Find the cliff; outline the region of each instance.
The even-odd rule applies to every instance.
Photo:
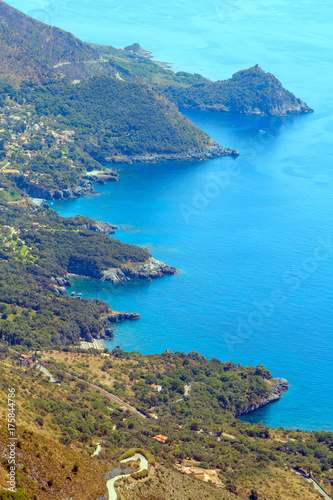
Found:
[[[185,152],[170,154],[150,154],[122,156],[105,157],[105,161],[115,164],[149,163],[153,163],[169,161],[201,161],[224,156],[230,156],[235,157],[239,156],[239,152],[235,149],[224,148],[216,143],[211,146],[206,148],[200,148],[190,149],[189,151]]]
[[[57,189],[53,187],[44,186],[42,183],[31,180],[27,177],[21,175],[19,176],[13,176],[17,186],[30,196],[34,198],[39,198],[47,200],[60,200],[68,198],[75,198],[95,193],[94,186],[96,184],[105,184],[106,182],[117,181],[119,180],[119,176],[114,169],[109,169],[106,171],[101,171],[88,173],[79,179],[77,186],[64,189]]]
[[[175,267],[167,265],[162,262],[157,260],[150,256],[143,262],[138,262],[130,261],[117,267],[111,267],[102,271],[93,259],[85,259],[76,255],[69,258],[68,270],[69,274],[91,277],[103,281],[109,281],[113,283],[117,283],[123,281],[128,281],[136,279],[141,279],[150,281],[155,278],[162,277],[169,275],[176,274],[179,272]]]
[[[234,417],[239,417],[245,414],[247,414],[267,405],[268,404],[281,398],[282,394],[288,390],[289,385],[287,380],[283,378],[271,378],[271,392],[270,396],[260,402],[254,403],[250,405],[235,413]]]
[[[186,88],[180,88],[170,87],[165,90],[165,95],[180,107],[197,110],[210,111],[220,111],[238,113],[249,115],[274,116],[284,116],[290,114],[310,113],[314,111],[306,103],[284,88],[279,80],[272,73],[267,73],[257,65],[251,68],[237,72],[230,79],[223,81],[212,82],[201,84],[196,84]]]
[[[179,271],[174,267],[167,265],[151,257],[144,263],[139,263],[121,266],[120,268],[111,268],[102,272],[99,278],[102,281],[108,281],[115,283],[122,281],[129,281],[135,279],[142,279],[150,281],[155,278],[161,277],[168,275],[177,274]]]

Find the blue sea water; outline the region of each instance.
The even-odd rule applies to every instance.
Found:
[[[332,361],[333,347],[333,284],[332,113],[332,4],[326,0],[319,5],[311,0],[291,3],[281,0],[246,2],[242,0],[212,0],[204,9],[198,0],[170,1],[165,6],[153,0],[141,3],[126,0],[120,4],[104,0],[80,2],[76,0],[9,0],[10,4],[34,16],[61,27],[88,41],[123,46],[136,41],[156,54],[157,59],[174,62],[177,69],[199,72],[213,79],[228,78],[234,72],[258,63],[279,78],[285,86],[315,109],[314,114],[279,119],[185,111],[189,118],[223,145],[237,148],[241,155],[238,159],[222,158],[204,162],[122,166],[119,182],[97,187],[100,196],[54,203],[53,207],[63,215],[82,214],[123,226],[117,233],[119,240],[151,248],[153,256],[179,268],[181,274],[149,282],[132,282],[115,285],[76,278],[74,290],[82,292],[85,297],[97,297],[108,301],[114,309],[139,312],[142,318],[136,322],[125,322],[117,327],[116,338],[109,346],[118,345],[127,350],[139,350],[144,353],[162,352],[166,349],[188,351],[195,350],[207,356],[248,364],[264,364],[274,375],[288,378],[290,389],[281,400],[245,417],[252,422],[263,421],[267,426],[333,430]]]

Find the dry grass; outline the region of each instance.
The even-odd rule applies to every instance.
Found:
[[[16,464],[19,475],[18,480],[33,500],[35,495],[41,500],[72,498],[74,500],[94,500],[106,491],[106,484],[104,478],[104,472],[111,469],[98,460],[91,458],[81,450],[73,446],[65,446],[52,439],[35,432],[25,431],[20,427],[17,432],[18,441],[20,448],[16,448]],[[0,453],[6,462],[6,433],[2,432],[0,438]],[[3,464],[0,468],[0,489],[8,486],[6,482],[6,471]],[[79,465],[77,474],[73,473],[73,468],[76,463]],[[0,421],[1,428],[5,429],[6,422]]]
[[[156,468],[151,468],[148,477],[142,480],[137,481],[130,478],[117,482],[117,491],[119,500],[213,500],[236,500],[237,497],[223,489],[218,489],[194,479],[167,468],[161,465],[157,465]]]

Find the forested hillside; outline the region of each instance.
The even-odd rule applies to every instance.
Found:
[[[292,93],[283,88],[282,84],[271,73],[266,73],[258,66],[237,72],[229,80],[204,83],[198,83],[185,88],[170,86],[165,90],[165,95],[171,100],[183,108],[240,113],[245,114],[283,116],[291,113],[292,114],[314,112],[304,101],[295,97]]]
[[[119,480],[118,498],[168,500],[171,494],[177,500],[205,498],[209,499],[286,500],[319,500],[320,496],[304,478],[295,473],[295,469],[311,470],[313,477],[331,494],[330,480],[333,463],[333,437],[331,432],[304,432],[253,425],[234,418],[235,409],[264,397],[270,391],[271,373],[261,366],[245,367],[231,362],[223,363],[216,359],[208,360],[196,353],[166,353],[149,356],[116,350],[111,354],[82,352],[69,349],[42,353],[32,353],[38,364],[44,365],[61,384],[51,384],[35,366],[28,368],[18,366],[19,355],[2,348],[0,393],[3,407],[8,386],[16,388],[19,415],[17,432],[20,444],[17,450],[19,467],[18,480],[21,490],[42,500],[50,498],[60,499],[71,491],[74,499],[79,499],[80,483],[86,485],[86,500],[96,500],[98,494],[104,494],[104,472],[120,466],[119,459],[131,456],[137,448],[149,458],[149,471],[140,479]],[[204,471],[215,471],[221,486],[217,488],[184,475],[184,470],[189,467]],[[145,419],[109,399],[110,392],[144,411]],[[94,471],[97,480],[85,482],[85,476],[90,477],[87,467]],[[96,448],[96,443],[102,444],[99,457],[89,458]],[[0,466],[0,489],[4,484],[5,470]],[[6,437],[4,432],[0,437],[0,446],[4,447]],[[156,440],[161,435],[165,438],[164,444]],[[157,392],[152,384],[160,385],[161,391]],[[185,395],[185,388],[190,386],[191,391]],[[99,394],[98,387],[108,392]],[[65,480],[69,475],[73,481]]]
[[[69,128],[76,128],[75,143],[94,158],[100,161],[112,161],[119,157],[119,162],[122,157],[149,154],[153,153],[158,154],[182,153],[197,148],[208,148],[216,143],[205,133],[196,127],[185,117],[160,93],[152,88],[136,83],[128,83],[106,77],[96,77],[72,86],[65,82],[32,87],[28,85],[23,87],[18,95],[18,99],[25,99],[26,103],[34,106],[38,116],[54,117],[58,122]]]
[[[91,220],[82,218],[64,218],[52,211],[41,208],[10,205],[2,203],[0,209],[0,338],[12,345],[23,345],[32,348],[54,344],[61,345],[77,343],[80,337],[90,340],[101,332],[105,326],[100,322],[101,316],[106,316],[112,312],[110,307],[102,301],[86,299],[81,300],[60,295],[54,281],[54,277],[63,277],[75,267],[76,272],[88,275],[93,272],[97,274],[101,270],[131,262],[144,262],[150,255],[147,251],[133,245],[128,245],[107,236],[85,228],[87,224],[91,224]]]

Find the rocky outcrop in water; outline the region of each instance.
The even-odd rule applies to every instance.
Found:
[[[126,320],[136,320],[140,319],[140,314],[138,313],[124,312],[113,312],[113,314],[106,317],[110,323],[117,323]]]
[[[280,399],[283,393],[287,391],[289,387],[288,381],[283,378],[271,378],[272,384],[271,389],[271,393],[269,397],[259,402],[251,404],[238,412],[233,416],[238,417],[250,413],[272,402]]]
[[[84,229],[91,230],[97,233],[102,234],[115,234],[115,230],[119,227],[108,223],[107,223],[100,221],[93,221],[82,225],[81,228]]]
[[[201,161],[224,156],[230,156],[235,157],[239,156],[239,152],[236,150],[223,147],[216,143],[209,148],[193,149],[186,152],[169,154],[157,154],[134,155],[126,156],[106,157],[105,161],[115,164],[151,163],[171,161]]]
[[[177,274],[179,272],[175,267],[167,265],[151,257],[144,263],[126,265],[119,268],[113,268],[103,271],[99,278],[102,281],[109,281],[113,283],[117,283],[121,281],[127,281],[135,279],[139,279],[150,280],[167,275]]]

